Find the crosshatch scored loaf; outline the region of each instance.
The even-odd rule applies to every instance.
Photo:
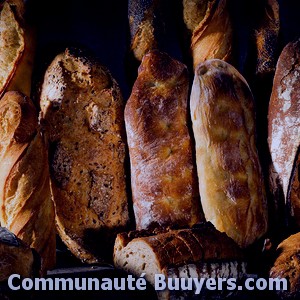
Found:
[[[129,221],[125,177],[125,133],[123,112],[124,108],[120,90],[115,81],[105,68],[76,49],[68,49],[63,53],[58,55],[48,68],[45,75],[41,93],[41,120],[46,137],[49,143],[50,153],[51,186],[56,209],[56,219],[58,232],[63,240],[76,257],[90,263],[100,261],[103,255],[112,255],[113,237],[119,231],[125,230]]]
[[[125,119],[131,166],[131,185],[134,209],[137,229],[145,229],[157,226],[190,226],[200,221],[202,216],[200,212],[200,203],[196,178],[196,169],[193,163],[191,142],[187,124],[187,100],[189,87],[187,69],[184,65],[165,54],[155,50],[145,55],[139,70],[138,77],[133,87],[132,93],[125,107]]]

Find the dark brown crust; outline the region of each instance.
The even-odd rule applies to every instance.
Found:
[[[136,223],[137,229],[147,229],[155,227],[167,227],[176,225],[180,227],[191,226],[201,220],[200,204],[196,176],[196,172],[192,157],[192,147],[189,132],[187,126],[187,112],[188,78],[186,67],[166,54],[157,51],[153,51],[145,55],[139,70],[139,74],[125,108],[125,119],[131,166],[131,184]]]
[[[292,181],[297,179],[297,177],[292,177],[295,171],[296,162],[300,144],[300,136],[299,132],[300,124],[300,117],[299,119],[300,108],[300,40],[290,43],[285,47],[280,56],[277,64],[269,107],[268,118],[268,142],[272,161],[270,177],[271,185],[275,201],[279,203],[282,199],[277,198],[283,195],[285,203],[291,203],[289,196],[293,196],[293,203],[299,202],[299,197],[296,201],[297,193],[291,194],[290,187],[296,188],[297,184]],[[294,217],[297,224],[300,219],[300,215]]]
[[[207,221],[211,221],[220,232],[225,232],[242,247],[247,247],[266,233],[268,221],[267,206],[263,179],[255,142],[254,104],[252,95],[248,85],[245,80],[234,67],[223,61],[214,59],[199,65],[195,72],[195,77],[191,94],[191,115],[196,145],[196,158],[197,162],[200,194],[204,213]]]
[[[277,55],[276,56],[277,49],[278,39],[280,27],[279,6],[277,0],[266,0],[264,4],[264,13],[262,18],[260,21],[259,26],[256,30],[255,34],[257,51],[257,60],[256,73],[261,75],[265,75],[275,71]]]
[[[300,233],[297,233],[284,240],[278,247],[277,250],[278,256],[270,272],[270,277],[275,278],[287,278],[289,288],[288,291],[281,291],[280,293],[283,299],[299,299],[300,293],[300,239]]]
[[[41,116],[44,129],[50,148],[50,159],[51,181],[53,196],[56,206],[56,219],[58,231],[62,239],[75,256],[90,263],[100,261],[103,255],[110,256],[113,245],[114,236],[117,232],[125,230],[129,221],[125,177],[125,132],[123,115],[124,109],[123,100],[118,86],[107,70],[97,62],[83,54],[80,50],[68,49],[63,53],[57,56],[46,72],[41,94]]]

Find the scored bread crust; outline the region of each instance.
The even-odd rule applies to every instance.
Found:
[[[0,209],[1,225],[6,227],[25,243],[35,249],[41,255],[42,261],[42,272],[54,267],[56,250],[54,218],[54,206],[50,196],[49,173],[46,149],[41,136],[38,130],[38,117],[34,106],[30,99],[17,92],[7,92],[0,102],[0,164],[1,168],[0,183],[1,211]]]
[[[62,239],[76,257],[84,261],[91,263],[101,260],[104,255],[109,253],[113,246],[113,236],[118,232],[125,229],[129,221],[125,177],[125,137],[123,110],[123,102],[119,88],[107,70],[97,62],[85,56],[81,51],[74,49],[68,49],[63,53],[58,55],[53,61],[46,71],[42,88],[40,100],[41,110],[41,120],[50,151],[51,187],[56,208],[56,217],[57,229]]]
[[[228,62],[232,62],[232,43],[233,37],[232,28],[232,24],[228,8],[228,0],[215,0],[213,1],[208,1],[205,14],[203,18],[196,28],[194,28],[191,41],[191,48],[193,59],[194,70],[198,64],[210,59],[221,59]]]
[[[196,155],[201,201],[206,220],[212,222],[219,231],[225,232],[242,247],[248,246],[267,232],[267,205],[262,174],[255,143],[255,129],[253,99],[250,89],[244,78],[239,74],[237,70],[227,63],[216,59],[207,61],[199,65],[195,72],[195,77],[191,94],[191,115],[196,145]]]
[[[280,243],[277,249],[277,254],[278,254],[273,266],[270,271],[270,278],[285,278],[288,282],[288,290],[282,291],[278,291],[281,295],[283,299],[298,299],[300,295],[300,240],[300,233],[292,235]]]
[[[268,142],[271,155],[273,172],[270,176],[276,178],[271,185],[274,195],[276,195],[278,190],[282,191],[286,202],[290,202],[291,188],[296,183],[297,177],[292,176],[293,171],[297,165],[297,155],[300,145],[300,120],[299,116],[300,112],[300,67],[299,63],[300,57],[300,40],[288,44],[283,50],[279,58],[276,69],[271,97],[269,105],[268,120]],[[296,222],[300,223],[300,216],[297,210],[300,198],[294,193],[291,205],[291,212],[294,216]]]
[[[238,260],[243,259],[243,254],[237,245],[226,234],[218,232],[212,225],[206,223],[196,228],[188,229],[170,230],[166,232],[155,235],[147,236],[142,236],[134,238],[135,234],[129,233],[122,233],[117,236],[114,249],[114,262],[115,266],[135,275],[139,277],[142,273],[146,273],[145,278],[152,284],[154,284],[154,278],[155,274],[164,274],[168,268],[173,266],[197,262],[215,260]],[[194,253],[198,251],[198,254],[193,256],[190,250],[193,246]],[[195,247],[195,241],[199,246]]]
[[[189,87],[187,69],[183,64],[173,59],[166,54],[158,51],[152,51],[145,55],[141,64],[138,77],[133,87],[132,93],[125,107],[125,121],[130,158],[131,170],[131,186],[136,225],[137,229],[147,229],[155,227],[181,226],[191,226],[202,219],[197,183],[196,170],[193,162],[191,141],[187,124],[187,100]]]

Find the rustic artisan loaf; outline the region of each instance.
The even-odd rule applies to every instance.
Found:
[[[270,176],[271,180],[271,185],[274,195],[279,195],[278,190],[282,191],[286,202],[290,205],[291,214],[294,218],[296,223],[300,226],[300,204],[299,175],[296,174],[299,170],[300,125],[300,67],[299,63],[300,55],[300,40],[290,43],[285,47],[280,56],[277,64],[269,107],[268,120],[268,140],[272,163]]]
[[[15,90],[23,93],[28,96],[30,96],[31,86],[31,77],[32,73],[35,44],[35,36],[33,28],[28,25],[24,17],[25,13],[25,5],[23,0],[5,0],[0,5],[0,25],[1,29],[0,34],[0,46],[1,50],[0,55],[0,96],[6,91],[13,91]]]
[[[286,239],[278,246],[277,251],[278,256],[273,266],[270,271],[270,278],[285,278],[288,282],[288,290],[279,292],[282,299],[299,299],[300,295],[300,233],[292,235]]]
[[[247,83],[234,67],[223,61],[214,59],[207,61],[197,67],[191,94],[191,115],[196,146],[196,155],[201,201],[206,220],[212,222],[219,231],[224,232],[242,247],[246,247],[265,234],[267,229],[267,204],[262,175],[255,143],[255,129],[253,97]]]
[[[1,258],[0,263],[0,282],[4,281],[8,279],[10,275],[14,274],[18,274],[24,278],[32,277],[37,274],[38,270],[38,265],[35,261],[35,258],[32,250],[6,228],[0,227],[0,254]]]
[[[56,208],[56,217],[57,229],[62,239],[76,257],[88,262],[98,262],[106,252],[112,252],[113,242],[113,235],[120,230],[124,230],[129,221],[125,178],[125,134],[123,114],[124,110],[122,97],[118,86],[107,70],[97,62],[85,56],[80,50],[68,49],[63,53],[58,55],[47,69],[42,87],[40,100],[41,110],[41,120],[50,149],[50,165],[51,187]]]
[[[194,69],[200,63],[201,63],[208,59],[214,59],[212,58],[220,59],[231,62],[232,58],[232,41],[233,37],[232,30],[232,24],[228,8],[228,0],[216,0],[212,1],[207,1],[206,11],[204,17],[202,13],[200,19],[203,18],[198,25],[194,28],[191,41],[191,47]]]
[[[156,227],[177,225],[182,226],[190,226],[198,222],[202,218],[197,184],[196,169],[193,162],[191,141],[187,124],[187,100],[189,87],[187,69],[183,64],[173,59],[166,54],[157,51],[153,51],[145,55],[141,64],[138,77],[133,87],[132,93],[125,107],[125,119],[131,166],[131,186],[136,225],[137,229],[146,229]]]
[[[191,263],[197,263],[218,260],[238,260],[243,258],[241,251],[235,243],[225,234],[218,231],[210,224],[204,223],[199,226],[191,229],[170,230],[166,232],[155,235],[146,236],[142,236],[138,233],[134,234],[123,233],[118,235],[115,242],[114,253],[114,262],[115,266],[135,275],[139,277],[142,273],[146,273],[145,277],[152,285],[154,282],[155,274],[167,274],[173,266],[182,266]]]
[[[263,14],[259,18],[257,26],[255,29],[255,37],[257,52],[257,60],[256,73],[260,75],[265,75],[275,71],[277,54],[276,56],[278,39],[280,27],[279,6],[277,0],[265,0],[263,1],[259,1],[261,6],[263,10]]]
[[[18,92],[7,92],[0,101],[0,202],[1,204],[0,215],[1,226],[5,226],[19,238],[28,245],[37,250],[42,259],[42,267],[43,271],[48,269],[54,267],[56,250],[55,243],[54,206],[51,199],[49,181],[49,172],[47,158],[47,152],[40,134],[38,131],[38,117],[35,109],[30,99]]]

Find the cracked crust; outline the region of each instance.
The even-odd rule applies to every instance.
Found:
[[[225,232],[242,247],[246,247],[265,234],[267,229],[267,205],[262,174],[255,143],[255,130],[253,100],[251,92],[245,80],[234,67],[223,61],[214,59],[207,61],[197,67],[191,94],[191,115],[196,145],[196,157],[198,172],[200,196],[206,220],[212,222],[220,232]]]
[[[75,256],[82,260],[90,263],[99,261],[113,246],[113,236],[118,232],[125,229],[129,222],[125,178],[125,147],[123,109],[123,102],[119,88],[106,69],[83,55],[80,51],[73,49],[69,49],[56,57],[46,72],[41,94],[41,120],[46,137],[49,143],[50,153],[51,186],[56,207],[56,219],[58,232],[63,240]],[[103,248],[103,242],[108,244]]]
[[[125,108],[125,120],[131,167],[131,185],[134,209],[137,229],[147,229],[157,227],[167,227],[175,224],[179,227],[191,226],[201,220],[202,214],[197,185],[196,171],[192,156],[192,146],[189,131],[187,125],[187,101],[189,84],[187,70],[185,66],[162,52],[153,51],[145,55],[139,70],[139,74]]]

